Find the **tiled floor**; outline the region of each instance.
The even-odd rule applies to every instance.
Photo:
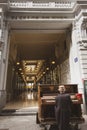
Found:
[[[18,99],[10,102],[6,104],[5,108],[3,109],[19,109],[29,107],[38,107],[38,101],[37,92],[25,92],[21,94]]]

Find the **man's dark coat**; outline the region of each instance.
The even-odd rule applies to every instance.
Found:
[[[59,130],[69,130],[69,123],[70,119],[71,107],[72,102],[70,98],[70,95],[68,94],[58,94],[58,97],[57,95],[56,99],[55,114],[57,123],[59,128]]]

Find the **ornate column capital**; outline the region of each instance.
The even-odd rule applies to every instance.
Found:
[[[87,39],[82,39],[81,43],[84,48],[87,48]]]
[[[81,41],[80,42],[84,48],[87,48],[87,19],[83,19],[81,25]]]

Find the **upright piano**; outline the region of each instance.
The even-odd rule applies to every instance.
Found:
[[[59,85],[46,84],[42,84],[38,86],[38,95],[39,107],[37,115],[37,123],[46,124],[52,124],[56,123],[55,116],[55,98],[58,94],[58,87]],[[81,104],[83,103],[82,96],[84,96],[80,93],[78,93],[78,85],[76,84],[64,84],[66,88],[66,92],[69,93],[73,103],[72,107],[72,111],[70,123],[75,123],[77,124],[82,123],[84,122],[84,118],[82,117],[82,113]]]

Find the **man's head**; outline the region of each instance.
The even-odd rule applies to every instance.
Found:
[[[64,93],[65,91],[66,90],[64,85],[60,85],[58,89],[58,90],[60,93]]]

